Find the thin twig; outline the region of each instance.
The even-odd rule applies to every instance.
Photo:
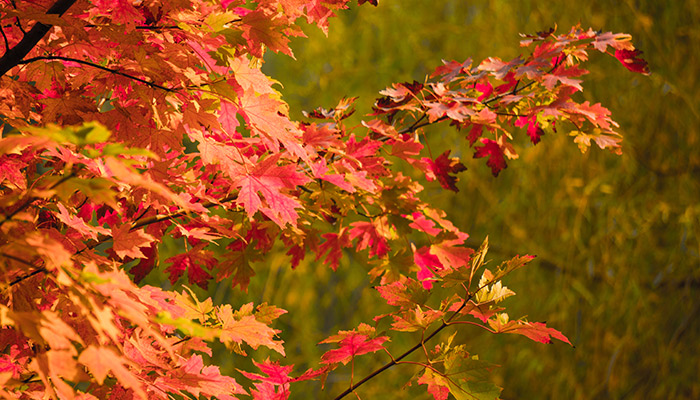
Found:
[[[25,209],[34,202],[36,198],[32,199],[29,199],[23,204],[19,207],[10,213],[5,215],[5,217],[0,223],[0,228],[6,222],[11,219],[17,214]],[[69,179],[73,177],[73,173],[68,173],[61,178],[48,188],[48,190],[52,190]]]
[[[181,217],[187,215],[188,211],[181,211],[171,214],[151,217],[140,222],[133,224],[129,231],[132,231],[145,226]],[[100,235],[96,240],[92,240],[84,247],[76,252],[74,255],[80,254],[86,250],[90,250],[111,239],[111,237],[106,235]],[[201,205],[205,208],[210,208],[236,199],[237,195],[230,195],[216,202],[208,202]],[[40,267],[40,268],[15,280],[19,282],[41,272],[46,272],[45,267]],[[34,266],[26,261],[18,258],[12,258],[19,262],[21,262]],[[0,256],[5,256],[9,258],[6,254],[0,252]],[[17,283],[13,281],[10,285]]]
[[[6,51],[7,52],[11,51],[10,50],[9,42],[7,37],[3,29],[2,30],[2,26],[0,26],[0,33],[1,33],[4,40]]]

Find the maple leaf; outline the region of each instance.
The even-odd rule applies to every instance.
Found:
[[[290,39],[281,32],[282,28],[281,23],[265,10],[256,10],[242,15],[243,38],[247,40],[249,48],[251,54],[262,59],[262,46],[263,44],[275,52],[281,52],[293,58],[293,54],[288,45]]]
[[[450,392],[449,387],[449,380],[446,378],[434,372],[432,369],[426,368],[424,374],[417,380],[418,384],[423,384],[427,385],[427,389],[430,394],[432,394],[435,400],[447,400]]]
[[[134,8],[130,1],[124,0],[96,0],[95,5],[96,7],[91,9],[91,17],[94,17],[98,15],[102,16],[103,15],[109,17],[114,23],[126,25],[129,29],[133,30],[136,24],[144,24],[144,16]]]
[[[641,58],[642,51],[636,50],[616,49],[615,53],[615,57],[622,63],[624,67],[633,72],[642,73],[640,74],[646,75],[650,75],[650,70],[646,61]]]
[[[170,371],[166,375],[156,378],[153,384],[156,389],[160,390],[164,393],[180,393],[184,395],[188,393],[199,399],[201,394],[210,397],[215,397],[221,399],[234,400],[233,394],[246,394],[246,392],[233,378],[226,376],[222,376],[218,367],[214,366],[204,366],[203,360],[201,355],[196,354],[187,359],[182,359],[177,368]]]
[[[514,321],[508,321],[507,314],[499,314],[497,318],[488,320],[491,327],[499,333],[508,333],[519,334],[527,337],[534,341],[547,344],[553,343],[552,338],[557,339],[573,346],[570,342],[567,337],[557,330],[546,326],[546,324],[537,322],[529,322],[520,320]]]
[[[0,184],[2,184],[6,181],[11,184],[21,189],[26,189],[26,177],[22,171],[27,165],[26,161],[25,161],[13,154],[7,154],[0,156]]]
[[[481,288],[475,295],[478,304],[492,303],[497,303],[508,297],[515,295],[515,293],[503,285],[501,281],[494,281],[494,276],[487,268],[483,274],[478,286]]]
[[[146,257],[139,259],[141,260],[128,271],[134,276],[134,282],[137,283],[141,282],[154,268],[158,259],[157,245],[153,242],[150,247],[143,248],[142,252]]]
[[[537,121],[536,115],[529,116],[520,117],[516,120],[515,125],[517,127],[522,127],[527,126],[527,133],[532,143],[535,144],[539,143],[544,132],[540,125]]]
[[[201,267],[205,267],[211,271],[218,262],[211,251],[203,250],[203,243],[187,252],[176,255],[164,261],[167,263],[173,263],[164,271],[170,275],[170,281],[173,285],[182,275],[186,271],[190,282],[196,284],[206,290],[208,286],[208,282],[212,277]]]
[[[251,315],[246,315],[236,318],[230,305],[227,304],[217,307],[215,315],[221,324],[220,340],[224,343],[229,345],[232,343],[240,344],[245,341],[250,346],[255,349],[262,345],[276,351],[284,356],[285,354],[282,341],[275,341],[274,338],[278,331],[271,328],[264,323],[257,320],[255,316]]]
[[[422,282],[423,287],[426,289],[431,289],[434,281],[438,275],[437,271],[439,271],[445,268],[436,255],[430,253],[430,248],[426,247],[422,247],[416,251],[414,247],[414,263],[420,268],[417,274],[418,280]]]
[[[111,229],[112,232],[113,244],[112,250],[116,253],[116,255],[123,259],[126,257],[137,258],[144,258],[146,257],[140,249],[143,247],[150,247],[152,242],[156,240],[154,237],[147,233],[142,229],[134,230],[132,231],[129,224],[122,224]]]
[[[279,99],[279,95],[275,93],[271,94],[258,94],[248,89],[239,99],[241,106],[238,111],[248,124],[251,131],[263,139],[264,143],[275,153],[279,152],[280,143],[292,154],[309,162],[307,151],[302,148],[300,138],[300,131],[295,124],[290,121],[287,115],[287,105]]]
[[[386,236],[390,234],[390,227],[386,226],[388,222],[383,219],[378,219],[371,222],[355,222],[351,224],[352,228],[349,231],[349,240],[359,239],[356,246],[357,252],[369,247],[369,257],[383,257],[389,250]]]
[[[392,324],[392,329],[398,331],[410,332],[427,329],[432,323],[440,319],[444,316],[444,312],[437,310],[431,310],[423,311],[418,304],[414,309],[404,311],[398,315],[393,315],[394,321]]]
[[[241,290],[246,291],[251,277],[255,276],[255,271],[251,268],[250,263],[262,259],[259,253],[254,252],[251,248],[251,246],[247,246],[243,243],[238,241],[234,241],[226,248],[232,250],[226,254],[218,267],[217,281],[220,281],[231,276],[233,277],[232,281],[233,287],[240,286]]]
[[[332,364],[341,363],[345,365],[349,362],[356,356],[364,354],[376,352],[384,348],[383,343],[390,339],[385,336],[371,338],[374,335],[375,329],[365,324],[361,324],[356,330],[350,331],[339,331],[338,335],[332,336],[319,343],[338,343],[341,348],[330,350],[323,355],[320,362],[323,364]]]
[[[480,147],[476,145],[475,149],[474,158],[479,158],[488,157],[487,165],[491,168],[493,176],[497,177],[499,173],[502,169],[507,168],[502,149],[497,142],[483,137],[480,141],[484,145]]]
[[[442,242],[433,244],[430,247],[430,253],[436,255],[444,269],[448,269],[453,270],[468,267],[471,255],[475,251],[470,248],[460,246],[465,240],[461,238],[451,240],[446,240]]]
[[[222,128],[229,136],[233,137],[239,124],[238,120],[236,117],[238,109],[235,105],[226,101],[221,101],[220,105],[220,109],[219,122]]]
[[[324,180],[331,183],[348,192],[352,193],[356,191],[354,187],[349,183],[345,180],[345,176],[340,174],[328,174],[328,167],[325,159],[321,158],[321,160],[316,163],[311,164],[311,168],[315,178]]]
[[[387,304],[404,308],[411,308],[417,305],[422,304],[427,300],[428,294],[418,282],[410,278],[402,277],[400,280],[380,286],[375,287],[382,297],[386,300]]]
[[[470,131],[467,137],[467,140],[469,140],[470,146],[473,146],[476,141],[480,138],[483,133],[483,131],[484,125],[480,124],[472,124],[471,127]]]
[[[620,153],[620,142],[623,140],[618,136],[608,135],[600,133],[589,134],[576,131],[574,141],[578,146],[582,153],[585,153],[590,146],[591,140],[592,140],[602,149],[608,148],[615,152]]]
[[[99,234],[107,235],[111,232],[105,228],[97,226],[88,225],[82,218],[71,215],[62,203],[58,203],[57,205],[59,212],[56,216],[58,219],[71,228],[76,230],[82,235],[91,239],[96,240]]]
[[[333,270],[337,270],[342,254],[342,249],[347,248],[352,246],[351,240],[348,235],[346,235],[343,228],[338,234],[332,233],[325,233],[320,236],[326,240],[322,244],[318,246],[316,261],[322,258],[325,253],[328,253],[325,262],[330,265]]]
[[[287,399],[290,393],[289,388],[289,383],[314,379],[326,372],[325,368],[320,369],[315,371],[310,369],[300,376],[295,379],[289,375],[293,368],[293,365],[284,366],[277,362],[272,362],[268,359],[261,363],[253,362],[260,370],[264,375],[239,370],[243,375],[250,379],[260,381],[254,383],[256,390],[251,390],[254,400],[267,400],[271,399],[278,400],[282,400]]]
[[[480,70],[492,72],[494,77],[499,80],[508,80],[507,75],[512,72],[511,70],[515,67],[523,63],[523,61],[520,56],[507,63],[502,61],[499,57],[490,57],[482,61],[478,68]]]
[[[632,36],[630,34],[606,32],[596,35],[593,44],[594,48],[602,52],[606,52],[607,47],[610,46],[617,50],[633,50],[634,47],[630,41]]]
[[[303,185],[310,181],[308,177],[296,171],[297,166],[293,164],[281,166],[277,165],[280,155],[278,154],[267,158],[255,166],[249,171],[245,171],[240,168],[233,187],[241,187],[236,202],[244,207],[251,219],[257,211],[261,211],[281,227],[288,223],[294,224],[299,216],[294,208],[301,208],[299,201],[281,192],[284,189],[291,189],[299,185]],[[258,193],[263,194],[264,204]]]
[[[449,155],[451,151],[447,150],[434,160],[427,158],[423,158],[429,165],[432,173],[425,176],[429,180],[437,179],[441,186],[446,189],[456,192],[460,190],[456,187],[457,177],[450,174],[454,174],[465,171],[467,168],[456,157],[450,158]]]
[[[78,359],[81,364],[85,365],[99,383],[102,384],[110,371],[117,378],[121,385],[133,389],[140,398],[146,398],[140,378],[128,369],[129,364],[128,361],[115,352],[112,348],[100,346],[91,345],[82,351]]]
[[[436,236],[438,234],[443,231],[440,229],[435,227],[435,222],[426,218],[424,214],[419,212],[415,212],[411,214],[409,219],[414,221],[408,225],[415,229],[426,233],[432,236]]]

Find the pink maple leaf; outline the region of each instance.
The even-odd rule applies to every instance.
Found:
[[[423,247],[417,250],[414,249],[414,262],[419,268],[417,275],[418,280],[420,280],[425,289],[431,289],[433,285],[433,281],[437,275],[437,271],[444,269],[443,265],[440,261],[438,257],[430,253],[430,248],[426,247]]]
[[[417,212],[413,212],[409,219],[414,221],[408,225],[415,229],[426,233],[432,236],[435,236],[443,231],[436,227],[434,221],[427,219],[423,213]]]
[[[181,393],[190,393],[199,399],[200,394],[209,397],[213,396],[220,399],[235,399],[232,394],[246,394],[245,390],[231,377],[221,375],[218,367],[214,366],[204,366],[201,355],[194,355],[188,359],[182,361],[178,367],[162,377],[158,377],[154,382],[154,386],[164,392]]]

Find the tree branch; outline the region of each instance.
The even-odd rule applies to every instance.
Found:
[[[9,70],[18,65],[22,60],[50,30],[52,26],[37,22],[28,33],[26,33],[20,42],[12,48],[6,51],[4,55],[0,58],[0,77],[6,74]],[[77,0],[57,0],[49,9],[46,14],[49,15],[56,14],[60,16],[64,14]]]
[[[64,56],[40,56],[20,61],[16,64],[26,64],[37,61],[44,60],[57,60],[73,62],[80,64],[85,65],[128,78],[140,82],[149,86],[155,88],[170,92],[174,91],[175,89],[162,86],[150,81],[145,80],[129,74],[110,68],[91,62]]]
[[[423,346],[427,342],[448,326],[452,320],[456,317],[472,298],[472,294],[469,294],[462,304],[459,309],[455,311],[451,317],[447,320],[442,322],[442,324],[426,337],[420,341],[415,345],[396,358],[387,363],[383,366],[374,371],[355,384],[350,385],[346,390],[334,398],[334,400],[339,400],[356,390],[360,386],[391,367],[400,363],[405,358]]]

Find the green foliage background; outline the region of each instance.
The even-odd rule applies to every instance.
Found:
[[[359,96],[358,114],[368,113],[378,91],[394,82],[420,80],[443,59],[482,59],[491,55],[509,59],[520,53],[518,32],[532,33],[557,24],[564,31],[577,22],[596,29],[630,33],[654,71],[650,77],[631,74],[612,58],[594,54],[583,96],[610,107],[625,139],[621,158],[594,148],[582,155],[563,130],[534,147],[521,143],[520,156],[495,180],[482,162],[471,162],[461,178],[459,194],[446,193],[431,185],[424,194],[447,210],[449,215],[478,243],[489,234],[496,261],[520,253],[538,254],[537,262],[509,278],[508,285],[519,294],[507,303],[513,315],[528,314],[531,320],[545,320],[568,335],[577,347],[573,350],[563,345],[545,346],[515,337],[495,337],[464,328],[456,336],[483,358],[503,366],[495,370],[495,379],[505,387],[503,398],[612,398],[700,398],[700,322],[700,144],[700,84],[698,77],[700,49],[700,3],[644,0],[571,2],[433,0],[380,0],[379,8],[363,7],[340,13],[340,18],[332,21],[329,36],[308,28],[309,38],[293,43],[296,61],[283,56],[269,56],[264,70],[284,84],[283,92],[293,114],[301,119],[300,110],[334,106],[342,96]],[[309,318],[296,326],[305,338],[336,326],[350,329],[361,319],[360,314],[377,311],[370,305],[355,302],[361,292],[371,296],[367,285],[351,273],[315,272],[333,295],[317,298],[308,291],[294,295],[292,289],[306,278],[300,275],[269,282],[268,290],[283,292],[272,297],[309,307]],[[430,130],[431,146],[471,156],[458,133],[444,126]],[[403,398],[401,372],[378,380],[379,389],[366,389],[380,398]],[[326,308],[319,322],[311,315],[320,306]],[[365,271],[349,261],[346,268]],[[343,318],[340,312],[358,311]]]
[[[461,327],[454,338],[484,359],[499,365],[492,378],[505,388],[502,398],[545,399],[700,399],[700,224],[700,84],[698,80],[700,37],[700,5],[699,1],[663,2],[644,0],[569,2],[432,0],[379,0],[379,7],[355,7],[332,21],[328,38],[316,29],[305,29],[310,38],[293,42],[296,60],[269,53],[263,70],[284,85],[283,92],[294,117],[302,120],[301,110],[334,106],[341,97],[359,96],[354,124],[369,111],[378,91],[395,82],[421,80],[443,59],[463,61],[471,56],[476,63],[489,56],[511,59],[520,53],[518,32],[531,33],[557,25],[564,32],[577,23],[600,30],[630,33],[654,71],[649,78],[631,73],[610,57],[593,53],[582,96],[611,108],[625,138],[621,157],[594,148],[582,155],[563,128],[534,147],[522,140],[517,159],[495,180],[482,160],[473,160],[461,134],[446,126],[435,126],[428,131],[434,155],[446,149],[463,156],[469,170],[461,175],[459,194],[447,193],[436,184],[427,186],[423,196],[444,209],[462,230],[471,234],[475,247],[489,234],[493,264],[518,254],[537,254],[536,261],[505,280],[518,295],[506,302],[512,317],[527,314],[531,321],[544,321],[566,334],[576,346],[574,350],[560,343],[548,347],[517,336],[494,336],[470,327]],[[293,272],[282,248],[257,265],[248,293],[232,290],[226,281],[208,291],[216,303],[269,302],[290,311],[276,326],[282,330],[288,354],[285,363],[295,363],[300,371],[311,366],[327,348],[315,344],[340,329],[350,329],[384,311],[367,277],[367,267],[349,251],[337,273],[308,259]],[[357,391],[363,399],[433,398],[421,388],[403,386],[418,369],[412,366],[396,366]],[[322,393],[316,383],[294,385],[295,398],[331,398],[348,386],[350,367],[333,372]],[[235,377],[235,368],[246,368],[244,358],[217,351],[212,360]],[[355,367],[355,380],[390,359],[380,354],[360,357]],[[420,338],[408,335],[389,344],[398,355]],[[164,279],[163,275],[150,277],[151,282]]]

